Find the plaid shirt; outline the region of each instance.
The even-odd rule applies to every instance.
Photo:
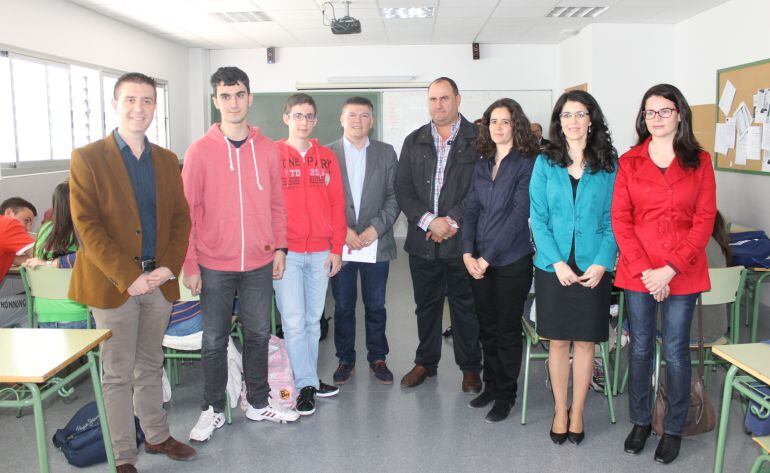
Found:
[[[431,120],[431,131],[437,156],[437,163],[434,177],[433,200],[433,212],[427,212],[422,216],[418,222],[418,226],[422,229],[427,232],[430,224],[438,215],[439,198],[443,185],[444,177],[444,173],[447,163],[449,152],[459,130],[462,118],[458,115],[456,122],[451,127],[450,135],[445,141],[440,135],[435,124]]]

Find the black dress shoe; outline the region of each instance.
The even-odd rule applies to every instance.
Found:
[[[625,440],[624,445],[624,449],[626,453],[633,454],[635,455],[640,453],[643,449],[647,440],[651,434],[652,429],[650,425],[643,426],[635,425]]]
[[[489,412],[485,418],[486,423],[493,423],[501,421],[507,418],[513,406],[513,404],[507,401],[495,400],[492,408]]]
[[[494,396],[491,391],[486,390],[478,396],[474,398],[468,403],[468,407],[473,408],[480,408],[485,407],[489,404],[494,401]]]
[[[584,440],[585,436],[585,427],[584,427],[582,432],[577,433],[572,431],[568,429],[567,436],[568,440],[572,443],[576,445],[578,445]],[[568,426],[569,424],[569,417],[568,419]]]
[[[556,433],[552,430],[553,428],[553,424],[555,420],[555,413],[552,423],[551,429],[549,433],[550,437],[554,444],[561,445],[567,440],[568,434],[567,432],[561,433]],[[567,427],[569,424],[569,412],[568,410]]]
[[[660,440],[655,452],[654,459],[657,462],[664,464],[670,463],[677,458],[680,450],[681,436],[673,435],[664,433]]]

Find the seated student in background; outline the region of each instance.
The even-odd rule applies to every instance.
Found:
[[[27,268],[32,269],[40,265],[46,265],[58,268],[69,268],[73,266],[78,244],[75,234],[70,209],[69,184],[68,180],[56,186],[53,193],[52,206],[53,210],[51,220],[43,224],[38,233],[34,249],[34,256],[24,263]],[[37,297],[35,303],[38,320],[38,326],[44,328],[65,328],[82,329],[86,328],[89,316],[89,310],[86,306],[70,300],[53,300]]]
[[[290,95],[284,106],[283,122],[288,126],[289,137],[278,142],[283,173],[283,189],[286,208],[288,243],[285,272],[282,279],[273,281],[277,303],[281,316],[286,345],[299,394],[296,409],[302,416],[315,413],[315,396],[328,397],[339,393],[339,388],[325,384],[318,379],[317,367],[320,332],[320,320],[324,308],[329,279],[340,271],[342,250],[346,235],[345,199],[340,171],[335,154],[310,137],[317,122],[317,108],[313,98],[303,93]]]
[[[18,197],[12,197],[0,203],[0,282],[2,281],[10,268],[14,264],[21,264],[31,255],[34,240],[29,234],[32,224],[37,213],[36,209],[30,202]]]

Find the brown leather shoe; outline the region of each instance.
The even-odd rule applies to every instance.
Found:
[[[436,376],[436,368],[430,369],[422,365],[416,364],[401,380],[401,386],[406,387],[415,387],[423,383],[428,377]]]
[[[164,454],[173,460],[186,461],[194,459],[197,453],[193,447],[180,442],[169,436],[169,438],[163,442],[155,445],[145,442],[145,452],[152,454]]]
[[[482,384],[479,373],[467,371],[468,372],[463,372],[462,391],[465,393],[469,393],[476,394],[481,392]]]
[[[116,469],[117,473],[139,473],[133,464],[121,464],[123,465],[118,465]]]

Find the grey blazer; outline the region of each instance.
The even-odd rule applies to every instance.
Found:
[[[377,256],[377,262],[392,260],[396,258],[396,247],[393,232],[393,226],[400,212],[396,199],[394,185],[397,163],[397,157],[394,149],[391,145],[371,139],[366,155],[366,166],[358,221],[356,218],[346,165],[343,140],[340,139],[326,146],[335,153],[342,174],[346,205],[347,226],[359,233],[365,230],[370,225],[374,227],[379,237]]]

